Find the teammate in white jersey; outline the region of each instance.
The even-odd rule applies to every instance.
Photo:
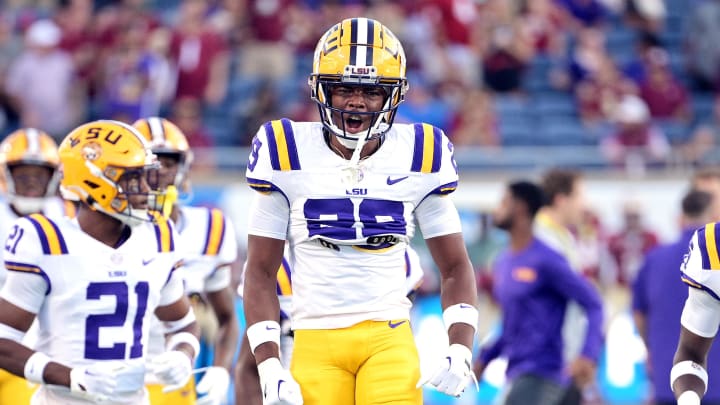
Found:
[[[681,315],[681,332],[670,375],[670,383],[679,405],[699,405],[707,389],[708,374],[706,370],[707,366],[707,356],[720,324],[720,251],[718,247],[718,238],[720,234],[720,222],[715,222],[698,229],[693,236],[687,253],[681,266],[682,279],[689,287],[689,294]]]
[[[4,241],[9,234],[14,222],[22,216],[40,212],[52,217],[64,216],[64,201],[57,196],[59,177],[58,167],[59,161],[56,142],[46,132],[33,128],[22,128],[8,135],[0,144],[0,176],[5,182],[5,194],[0,201],[0,237]],[[0,404],[28,404],[34,389],[22,378],[0,369]],[[7,272],[3,265],[0,269],[0,287],[4,284]],[[24,343],[29,345],[33,344],[29,336]],[[0,250],[0,259],[4,255]]]
[[[212,365],[206,370],[197,387],[198,399],[196,404],[207,405],[224,403],[227,398],[233,359],[238,344],[239,328],[234,303],[234,293],[231,287],[231,265],[237,259],[237,243],[232,225],[219,209],[203,207],[195,207],[174,203],[169,214],[179,234],[179,244],[182,248],[183,267],[181,271],[187,295],[193,297],[194,306],[201,327],[203,340],[208,350],[212,350]],[[188,174],[193,157],[185,136],[177,126],[164,118],[153,117],[136,121],[133,125],[148,141],[161,164],[159,185],[160,190],[173,190],[190,191]],[[189,392],[181,391],[163,394],[155,383],[150,386],[151,402],[155,405],[166,404],[170,405],[195,404],[193,386],[186,387]],[[162,335],[150,333],[150,358],[162,353]]]
[[[235,392],[236,402],[246,405],[263,405],[263,398],[259,383],[259,377],[256,363],[249,346],[247,334],[242,341],[235,371]],[[289,364],[291,359],[294,345],[293,334],[291,329],[292,271],[287,259],[283,259],[282,264],[277,274],[277,291],[280,308],[280,325],[281,329],[280,344],[280,359],[283,364]],[[406,251],[406,287],[408,297],[412,299],[422,283],[423,275],[419,256],[409,245]],[[238,295],[242,298],[243,283],[238,286]]]
[[[58,148],[62,170],[61,193],[67,198],[80,203],[76,218],[50,218],[42,214],[33,214],[16,221],[5,244],[5,266],[10,272],[0,295],[0,367],[31,382],[43,384],[33,396],[32,404],[86,404],[100,402],[114,404],[147,404],[147,396],[143,386],[146,370],[155,373],[161,381],[171,388],[186,383],[191,375],[191,361],[198,349],[193,312],[182,288],[182,280],[173,273],[179,262],[174,246],[176,235],[170,222],[149,215],[148,209],[163,199],[148,186],[147,176],[160,165],[143,137],[131,126],[115,121],[96,121],[82,125],[71,132]],[[150,318],[153,313],[163,320],[168,335],[167,350],[150,363],[146,363]],[[37,316],[39,339],[33,350],[21,344],[25,332]]]
[[[457,210],[447,195],[455,190],[458,178],[452,145],[442,131],[427,124],[391,124],[407,89],[404,52],[398,39],[378,21],[353,17],[335,25],[323,35],[315,50],[313,72],[309,80],[313,100],[317,101],[322,122],[295,122],[285,119],[265,123],[254,138],[246,175],[249,185],[258,192],[250,210],[248,248],[244,292],[248,342],[256,360],[265,404],[335,404],[422,403],[419,361],[409,322],[410,303],[405,288],[405,252],[417,221],[440,272],[442,301],[450,345],[447,355],[428,381],[440,391],[458,397],[472,378],[471,355],[478,314],[474,304],[477,298],[473,270],[466,251]],[[288,261],[293,270],[292,327],[294,331],[294,348],[290,374],[280,362],[278,344],[280,332],[276,278],[286,241],[289,245]]]

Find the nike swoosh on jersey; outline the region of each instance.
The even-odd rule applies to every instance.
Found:
[[[470,305],[464,304],[460,304],[460,308],[472,308],[472,306]]]
[[[144,259],[142,261],[143,266],[145,266],[149,264],[155,260],[156,259],[154,256],[153,258],[147,259],[148,260]]]
[[[386,181],[387,185],[393,185],[404,180],[408,178],[410,176],[406,176],[393,179],[389,176],[388,176]]]
[[[407,321],[405,320],[394,323],[392,321],[388,321],[388,325],[389,327],[394,329],[403,324]]]

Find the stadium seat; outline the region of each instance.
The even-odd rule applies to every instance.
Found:
[[[540,144],[554,146],[574,146],[594,144],[594,139],[580,121],[579,119],[572,117],[554,117],[551,119],[544,119],[540,127],[542,136],[539,137]]]
[[[670,120],[659,120],[655,122],[660,131],[661,129],[669,141],[673,145],[679,145],[684,143],[688,140],[689,132],[688,126],[684,123],[678,121]]]

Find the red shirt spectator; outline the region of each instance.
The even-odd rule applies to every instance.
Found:
[[[627,285],[633,281],[638,270],[646,253],[658,244],[658,237],[653,231],[646,229],[642,223],[642,213],[641,208],[637,203],[630,202],[626,203],[623,211],[624,223],[623,229],[609,238],[608,243],[608,249],[617,267],[617,282],[622,285]]]

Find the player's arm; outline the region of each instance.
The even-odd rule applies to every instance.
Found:
[[[602,329],[603,321],[603,308],[601,298],[596,288],[586,279],[572,269],[565,257],[553,252],[553,256],[548,256],[541,270],[548,275],[544,278],[550,281],[550,286],[559,294],[577,303],[582,307],[587,319],[587,328],[584,343],[579,356],[573,359],[568,365],[570,377],[581,386],[592,383],[596,375],[596,366],[602,349],[603,339]]]
[[[46,355],[32,350],[21,343],[22,339],[35,318],[35,314],[18,307],[4,298],[0,298],[0,368],[36,383],[43,383],[70,386],[70,375],[71,369],[57,362],[52,361]],[[40,370],[32,370],[33,366]],[[32,361],[28,362],[32,357]]]
[[[208,292],[207,295],[208,300],[211,305],[218,320],[219,326],[219,334],[214,346],[214,358],[213,365],[225,368],[230,373],[232,366],[233,358],[237,347],[239,336],[239,325],[235,311],[234,298],[234,293],[229,285],[224,288],[217,291]]]
[[[174,390],[185,385],[192,375],[192,369],[195,359],[199,352],[199,332],[189,300],[185,294],[181,277],[174,270],[162,290],[159,303],[154,315],[163,323],[166,335],[166,351],[154,358],[150,366],[150,370],[159,380],[162,384],[166,385],[165,391]]]
[[[232,373],[232,366],[239,339],[239,324],[235,308],[235,293],[231,286],[231,266],[237,259],[237,242],[233,226],[227,218],[223,218],[224,224],[224,236],[217,256],[218,264],[210,276],[205,280],[204,287],[208,301],[217,319],[219,327],[218,336],[213,344],[214,352],[213,366],[224,368],[229,374],[221,377],[229,382],[229,377]]]
[[[242,398],[245,405],[262,405],[263,401],[258,371],[255,359],[250,349],[249,342],[245,334],[241,344],[236,366],[235,375],[235,390],[236,398]]]
[[[707,389],[708,375],[706,369],[707,356],[720,323],[720,302],[705,291],[690,287],[688,296],[681,317],[681,331],[677,349],[674,358],[670,378],[671,387],[680,405],[699,404]]]
[[[472,266],[463,240],[458,212],[451,200],[443,196],[431,194],[416,208],[415,215],[426,241],[429,250],[440,272],[441,302],[443,309],[443,319],[448,335],[450,344],[446,358],[448,360],[430,378],[428,382],[448,395],[459,396],[474,375],[472,368],[472,349],[478,321],[478,312],[475,306],[477,299],[476,283]]]

